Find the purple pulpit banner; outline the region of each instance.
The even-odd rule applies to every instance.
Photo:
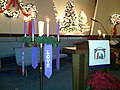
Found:
[[[37,68],[38,64],[38,47],[36,47],[32,46],[32,66],[35,70]]]
[[[24,51],[25,43],[23,43],[22,46],[22,74],[24,77]]]
[[[47,78],[51,78],[50,77],[52,74],[52,44],[45,44],[44,47],[44,65],[45,75]]]

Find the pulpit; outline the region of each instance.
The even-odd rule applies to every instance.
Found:
[[[89,77],[93,70],[90,70],[89,67],[89,61],[88,57],[89,59],[88,55],[89,57],[88,52],[89,54],[88,49],[88,40],[84,40],[86,41],[82,41],[75,43],[75,46],[73,47],[65,47],[64,46],[63,51],[67,53],[71,53],[72,55],[72,72],[73,86],[73,90],[86,90],[86,82],[88,81]],[[102,69],[106,71],[108,69],[106,68],[104,69]]]

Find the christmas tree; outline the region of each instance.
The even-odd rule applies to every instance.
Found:
[[[63,32],[67,34],[69,33],[73,33],[73,32],[77,31],[77,18],[75,9],[74,2],[72,1],[67,1],[67,4],[65,8],[64,13],[63,21],[61,23],[60,28],[61,32]]]
[[[58,18],[59,20],[58,16],[58,12],[54,3],[53,2],[53,7],[55,14],[56,21]]]
[[[89,30],[90,32],[90,27],[87,23],[87,17],[83,10],[82,9],[78,17],[78,30],[82,32],[82,34],[88,34]]]

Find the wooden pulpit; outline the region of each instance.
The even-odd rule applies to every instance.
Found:
[[[89,57],[88,52],[89,54],[88,50],[89,48],[88,44],[88,40],[83,40],[85,41],[82,41],[74,43],[75,46],[73,47],[65,47],[64,46],[63,51],[67,53],[71,53],[72,55],[72,74],[73,72],[72,76],[73,74],[72,80],[73,78],[73,90],[86,90],[86,82],[87,82],[89,78],[91,73],[92,73],[90,69],[89,71]]]
[[[73,47],[65,47],[64,46],[63,51],[67,53],[71,53],[72,55],[72,69],[73,77],[72,75],[73,83],[73,90],[85,90],[86,88],[86,84],[88,73],[88,41],[81,41],[73,44],[77,45]]]

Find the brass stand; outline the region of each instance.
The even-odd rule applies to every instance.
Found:
[[[43,52],[42,54],[43,48],[41,43],[40,46],[40,90],[43,90],[43,84],[42,86],[43,78],[43,68],[42,64],[43,60]]]
[[[34,42],[30,40],[32,40],[32,37],[24,37],[22,38],[22,42],[28,44],[28,46],[30,46],[34,45],[39,44],[40,50],[40,67],[39,65],[40,73],[40,90],[43,90],[43,84],[42,86],[43,82],[42,84],[43,80],[43,64],[42,66],[43,62],[43,44],[50,44],[59,45],[60,42],[56,39],[58,38],[48,37],[43,37],[45,36],[41,37],[35,37],[35,41]]]

